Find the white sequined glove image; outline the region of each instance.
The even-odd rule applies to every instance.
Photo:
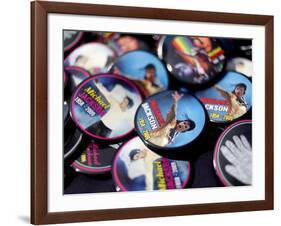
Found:
[[[235,136],[233,136],[233,142],[229,140],[228,140],[224,143],[226,144],[221,146],[221,151],[224,156],[231,164],[227,164],[225,167],[225,171],[230,175],[239,181],[245,184],[250,185],[252,182],[252,149],[250,144],[247,139],[244,135],[239,136],[241,137]]]

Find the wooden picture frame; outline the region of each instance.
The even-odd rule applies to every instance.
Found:
[[[220,213],[243,211],[266,210],[273,209],[273,203],[274,199],[273,192],[273,122],[273,55],[274,50],[273,45],[273,16],[239,14],[196,11],[150,8],[131,7],[85,4],[56,2],[36,1],[31,3],[31,224],[40,224],[63,223],[107,220],[141,218],[151,217],[174,216],[197,214]],[[48,114],[48,60],[47,51],[48,47],[47,43],[48,35],[48,14],[51,13],[82,15],[108,16],[129,18],[159,19],[163,20],[205,22],[250,25],[259,25],[265,27],[265,76],[266,74],[265,86],[266,99],[265,120],[265,199],[253,201],[195,204],[171,206],[112,209],[66,212],[48,212],[48,205]]]

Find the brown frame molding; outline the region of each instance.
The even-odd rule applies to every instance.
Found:
[[[230,212],[243,211],[266,210],[273,209],[274,196],[273,179],[273,141],[274,137],[273,126],[273,92],[273,32],[274,20],[273,16],[241,14],[208,12],[183,10],[131,7],[86,4],[38,1],[31,2],[31,224],[45,224],[79,222],[105,220],[157,217]],[[265,200],[221,203],[152,207],[100,210],[48,213],[48,195],[47,166],[48,134],[47,111],[48,107],[47,82],[47,78],[48,74],[47,69],[47,13],[76,14],[83,15],[112,16],[130,18],[140,18],[170,20],[237,24],[252,25],[260,25],[265,27],[265,68],[266,78],[265,82],[266,96],[266,105],[265,128],[266,132],[265,143]]]

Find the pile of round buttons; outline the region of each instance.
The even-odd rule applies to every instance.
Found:
[[[252,40],[239,39],[167,35],[155,35],[65,30],[63,34],[64,54],[64,100],[63,104],[64,128],[64,194],[123,191],[145,191],[206,187],[235,186],[251,185],[252,173],[252,153],[251,149],[252,137],[252,115],[251,111],[252,99]]]

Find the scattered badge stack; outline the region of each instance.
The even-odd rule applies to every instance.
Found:
[[[251,110],[252,102],[252,40],[190,36],[152,35],[104,32],[64,30],[63,34],[64,58],[63,82],[64,86],[63,114],[64,120],[64,194],[123,191],[146,191],[203,187],[234,186],[251,185],[252,171],[252,114]]]

